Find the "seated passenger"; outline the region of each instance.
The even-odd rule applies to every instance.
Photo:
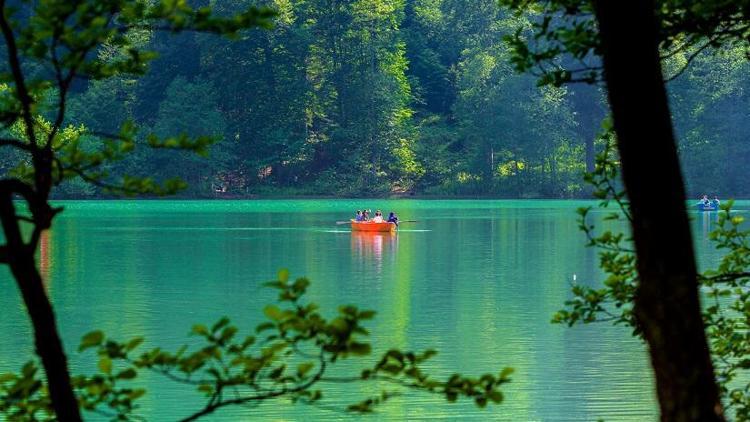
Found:
[[[398,226],[398,218],[395,214],[394,212],[390,212],[389,216],[387,221],[393,223],[397,226]]]
[[[377,223],[381,223],[384,222],[382,214],[380,210],[379,210],[377,211],[376,211],[374,219],[373,217],[373,222]]]
[[[358,210],[357,209],[356,214],[355,221],[359,222],[363,221],[363,215],[362,211]]]
[[[712,202],[713,205],[717,208],[719,208],[720,204],[720,199],[719,201],[718,196],[715,196]]]
[[[365,209],[364,209],[362,213],[362,221],[368,221],[370,220],[369,215],[369,210]]]

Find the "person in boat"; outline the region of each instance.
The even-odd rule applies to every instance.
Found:
[[[364,209],[362,213],[362,220],[360,221],[368,221],[370,220],[369,215],[369,210],[365,209]]]
[[[381,223],[385,221],[383,219],[382,212],[379,210],[377,210],[373,219],[373,222],[377,223]]]
[[[398,218],[395,214],[394,212],[390,212],[387,221],[391,223],[394,223],[397,227],[398,225]]]
[[[699,201],[705,206],[710,206],[710,201],[707,195],[704,194],[701,200]]]
[[[360,222],[364,220],[364,218],[363,214],[361,210],[357,210],[356,213],[355,221]]]
[[[712,205],[717,208],[719,208],[720,204],[720,199],[719,201],[718,196],[715,195],[713,201],[712,200]]]

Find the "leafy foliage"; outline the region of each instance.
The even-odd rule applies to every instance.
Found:
[[[530,30],[520,29],[505,39],[513,49],[513,63],[520,72],[534,72],[539,78],[539,84],[560,86],[569,82],[595,83],[601,80],[602,68],[599,62],[602,48],[594,15],[597,0],[499,0],[500,4],[520,13],[531,12],[541,16],[531,24]],[[656,18],[659,23],[657,37],[662,56],[666,60],[678,58],[681,63],[667,79],[672,79],[680,75],[695,58],[708,48],[729,48],[737,46],[747,49],[750,30],[747,1],[712,1],[670,0],[655,2]]]
[[[348,406],[348,412],[368,413],[405,389],[441,396],[451,402],[463,398],[472,400],[481,407],[502,402],[501,386],[510,381],[511,369],[507,368],[496,374],[486,374],[476,378],[455,374],[441,381],[425,372],[421,365],[437,353],[433,349],[418,353],[392,349],[382,354],[375,364],[350,377],[335,377],[328,375],[330,368],[342,359],[369,357],[373,352],[364,323],[374,317],[376,312],[343,305],[333,318],[327,319],[314,303],[307,303],[303,300],[310,283],[306,278],[289,279],[289,271],[280,270],[277,280],[266,284],[279,291],[279,305],[268,305],[264,310],[267,321],[257,326],[254,333],[245,336],[225,317],[210,326],[194,325],[190,333],[199,338],[201,345],[197,347],[184,346],[173,352],[157,348],[140,351],[144,338],[138,337],[122,342],[109,338],[101,331],[89,332],[82,339],[78,350],[92,352],[97,356],[99,373],[88,376],[75,376],[73,381],[81,408],[122,420],[137,418],[137,400],[147,392],[132,385],[142,371],[152,371],[174,382],[193,386],[206,402],[184,420],[192,420],[229,406],[281,399],[303,404],[316,405],[324,399],[324,392],[317,386],[321,381],[352,383],[371,382],[389,386],[378,395]],[[39,370],[34,362],[28,362],[20,373],[0,375],[0,411],[16,420],[52,420],[52,412],[44,383],[39,377]]]
[[[179,181],[169,180],[160,184],[150,176],[119,175],[119,180],[112,178],[107,166],[113,162],[122,160],[139,145],[161,148],[190,150],[202,153],[213,140],[209,135],[192,139],[185,136],[160,138],[154,135],[141,136],[141,143],[136,125],[127,121],[115,132],[105,132],[81,126],[74,137],[64,133],[69,95],[79,79],[102,81],[127,75],[136,76],[142,75],[156,55],[133,34],[140,30],[194,31],[221,34],[236,38],[240,30],[256,26],[268,27],[274,13],[267,9],[253,7],[229,17],[218,17],[208,8],[192,8],[185,2],[157,2],[151,3],[121,0],[81,2],[47,0],[20,8],[3,7],[3,33],[9,60],[0,78],[2,86],[3,112],[0,121],[7,128],[21,128],[5,132],[9,139],[4,139],[2,145],[24,150],[32,159],[52,161],[52,184],[56,186],[69,179],[80,178],[114,193],[133,194],[171,194],[184,187]],[[33,179],[35,173],[50,170],[28,166],[25,177]],[[51,70],[32,72],[26,68],[33,63]],[[115,50],[117,54],[103,54],[108,50]],[[33,14],[31,18],[25,17],[28,12]]]

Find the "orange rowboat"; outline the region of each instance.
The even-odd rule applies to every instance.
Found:
[[[379,232],[391,232],[396,230],[396,226],[394,223],[386,222],[378,223],[370,221],[362,222],[358,222],[354,220],[350,220],[351,222],[351,227],[352,231]]]

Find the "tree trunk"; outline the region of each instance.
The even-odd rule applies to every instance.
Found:
[[[54,313],[44,288],[43,282],[35,264],[34,249],[24,245],[11,195],[7,193],[0,197],[0,218],[6,238],[8,263],[21,293],[33,326],[36,353],[41,359],[46,375],[49,390],[57,420],[64,421],[80,421],[81,417],[77,400],[72,389],[66,357],[57,328]]]
[[[658,52],[653,0],[614,1],[608,0],[595,0],[594,4],[600,32],[606,81],[622,165],[623,179],[631,205],[633,234],[638,260],[637,264],[640,280],[635,299],[635,314],[648,344],[663,421],[718,421],[724,419],[700,310],[696,264],[686,208],[686,200]]]

